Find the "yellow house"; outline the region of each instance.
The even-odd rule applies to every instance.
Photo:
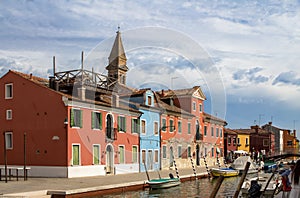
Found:
[[[235,130],[237,133],[237,150],[241,150],[245,151],[249,153],[251,152],[250,143],[250,137],[251,131],[248,129],[239,129]]]

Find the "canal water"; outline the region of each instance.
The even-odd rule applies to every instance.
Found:
[[[161,190],[149,190],[149,189],[137,191],[124,192],[124,193],[101,196],[98,197],[105,198],[138,198],[136,197],[145,198],[154,198],[158,197],[162,198],[167,197],[165,198],[176,197],[188,197],[205,198],[209,197],[215,185],[216,185],[217,179],[212,179],[205,178],[197,180],[184,182],[180,184],[180,186],[170,188]],[[216,197],[220,198],[229,197],[233,196],[237,188],[239,181],[241,177],[232,177],[228,178],[225,178],[220,188]]]

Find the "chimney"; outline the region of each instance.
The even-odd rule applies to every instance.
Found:
[[[164,89],[162,89],[161,94],[162,92],[162,96],[165,96]]]
[[[253,126],[251,126],[251,129],[255,129],[255,132],[258,133],[259,126],[257,125]]]
[[[77,88],[78,94],[79,99],[81,100],[85,100],[86,96],[85,98],[85,92],[86,88],[83,86],[81,86]]]
[[[115,107],[119,107],[119,97],[117,93],[113,93],[112,96],[112,105]]]
[[[30,80],[32,80],[32,73],[30,73]]]
[[[296,130],[295,129],[293,130],[294,138],[296,138]]]
[[[272,122],[267,123],[271,126],[272,124]]]

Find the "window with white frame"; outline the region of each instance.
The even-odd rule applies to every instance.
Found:
[[[158,122],[155,121],[154,124],[154,135],[158,135]]]
[[[173,133],[174,132],[174,128],[175,128],[173,119],[170,119],[169,122],[170,133]]]
[[[178,158],[181,158],[182,156],[182,146],[178,146]]]
[[[93,147],[93,164],[96,165],[100,164],[100,145],[98,144],[94,144]]]
[[[146,158],[146,150],[143,149],[142,152],[142,163],[146,163],[146,160],[145,162]]]
[[[238,140],[237,144],[240,145],[240,138],[236,139]]]
[[[162,146],[162,158],[166,159],[167,158],[167,154],[166,150],[167,152],[167,148],[164,144],[164,146]]]
[[[182,122],[180,121],[178,121],[178,133],[181,134],[182,132]]]
[[[11,132],[5,132],[5,148],[8,149],[13,149],[13,133]]]
[[[119,146],[119,162],[120,164],[124,164],[125,162],[125,149],[123,145]]]
[[[6,120],[12,120],[12,110],[6,110]]]
[[[132,118],[132,123],[131,121],[132,126],[131,124],[131,129],[132,133],[140,133],[140,119],[134,118]]]
[[[162,120],[162,126],[161,130],[164,132],[166,132],[166,119],[164,117]]]
[[[158,150],[154,150],[154,162],[157,163],[159,162],[159,154]]]
[[[202,112],[202,104],[199,104],[199,112]]]
[[[151,106],[152,104],[152,97],[150,96],[147,97],[148,103],[148,105]]]
[[[196,111],[196,103],[194,102],[192,102],[192,107],[193,111]]]
[[[219,128],[216,128],[216,137],[219,137]]]
[[[188,123],[188,134],[191,134],[191,123]]]
[[[213,138],[214,134],[214,129],[215,128],[211,127],[211,135]]]
[[[248,138],[246,138],[245,141],[246,146],[248,146],[249,145]]]
[[[78,144],[73,144],[72,147],[72,165],[80,165],[80,145]]]
[[[12,99],[13,97],[13,84],[11,83],[7,84],[5,84],[5,99]]]
[[[126,132],[126,118],[123,116],[118,116],[118,131],[121,132]]]
[[[146,134],[146,120],[142,120],[141,123],[142,126],[141,131],[142,134]]]
[[[75,109],[74,108],[70,109],[70,126],[73,127],[77,127],[82,128],[82,127],[83,111],[79,109]]]
[[[91,113],[92,119],[91,118],[92,123],[91,123],[92,125],[92,129],[102,129],[102,114],[99,112],[93,112]]]
[[[223,135],[223,131],[221,127],[220,132],[220,137],[224,136]]]
[[[138,163],[138,146],[134,146],[136,145],[132,146],[132,162],[134,163]]]

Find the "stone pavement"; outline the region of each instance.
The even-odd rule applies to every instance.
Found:
[[[89,191],[94,190],[117,187],[121,185],[125,186],[131,184],[143,184],[147,181],[147,177],[146,173],[131,173],[129,174],[114,175],[100,176],[91,177],[75,178],[29,178],[25,182],[22,177],[18,182],[16,178],[12,178],[12,180],[5,183],[5,181],[0,181],[0,198],[9,197],[52,197],[46,193],[51,191],[60,192],[58,191],[72,193]],[[149,172],[150,179],[159,178],[159,173],[163,177],[169,177],[169,172],[176,176],[176,170],[163,170],[158,173],[157,171]],[[191,167],[190,169],[179,169],[178,171],[181,177],[194,177],[194,173]],[[196,170],[197,175],[206,175],[207,173],[205,167],[197,167]]]

